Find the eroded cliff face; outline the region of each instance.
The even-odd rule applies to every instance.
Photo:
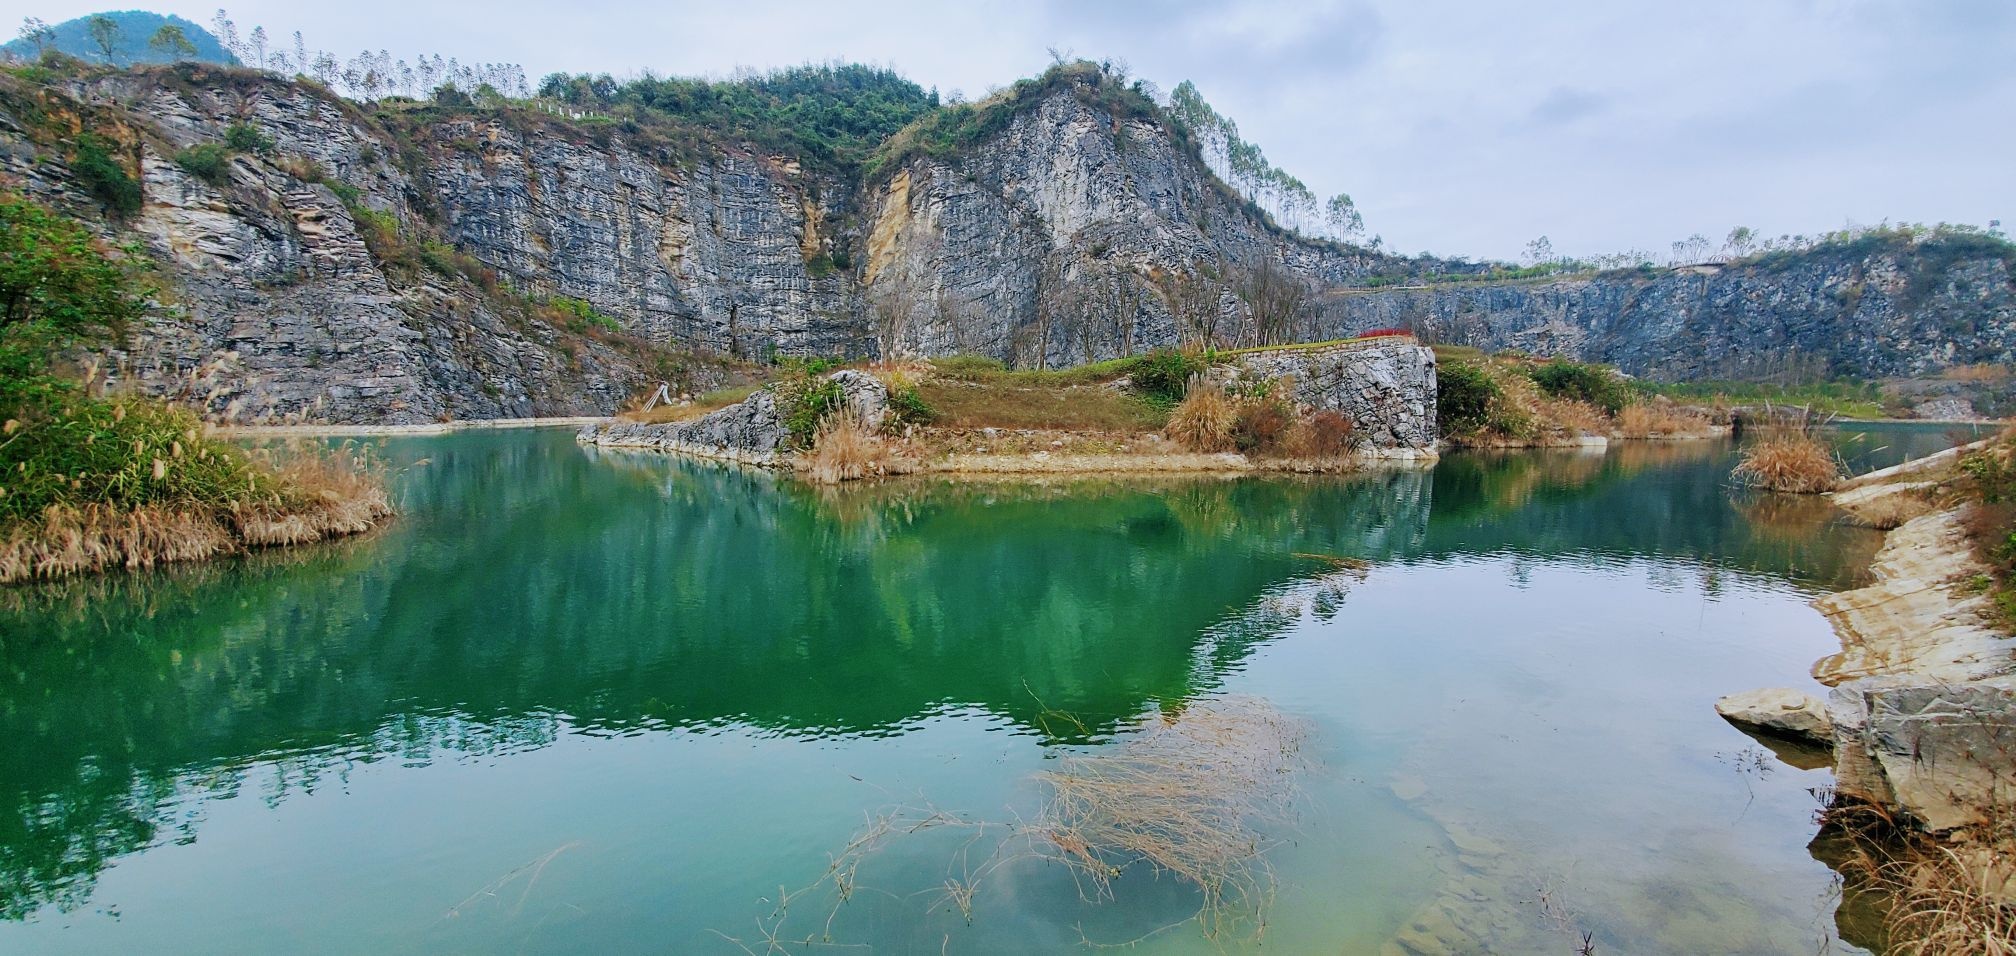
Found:
[[[696,140],[670,141],[662,130],[512,111],[454,111],[388,104],[369,113],[312,87],[236,72],[183,68],[103,75],[52,88],[0,77],[0,178],[124,241],[137,240],[159,265],[171,307],[132,339],[120,373],[157,392],[187,391],[188,372],[230,357],[198,399],[346,423],[604,413],[662,379],[707,386],[711,355],[759,361],[771,356],[983,353],[1025,365],[1062,365],[1138,352],[1174,341],[1200,305],[1179,301],[1176,278],[1208,267],[1222,277],[1270,262],[1296,281],[1333,289],[1297,336],[1339,338],[1373,326],[1411,326],[1446,341],[1579,355],[1662,378],[1738,377],[1780,370],[1795,360],[1832,375],[1924,375],[1962,364],[2016,362],[2015,293],[2004,261],[1984,256],[1932,262],[1907,250],[1848,256],[1815,253],[1770,266],[1516,284],[1348,290],[1398,263],[1364,250],[1301,240],[1272,228],[1213,177],[1160,121],[1114,114],[1083,86],[1063,82],[959,150],[888,163],[864,183],[801,168],[788,159]],[[74,135],[87,129],[114,142],[146,192],[139,213],[110,218],[68,164]],[[274,141],[271,150],[236,151],[219,182],[195,178],[172,160],[179,149],[220,141],[240,122]],[[1225,331],[1245,321],[1249,307],[1223,282],[1201,306]],[[585,301],[614,331],[568,323],[539,305],[553,299]]]
[[[1379,326],[1413,327],[1442,341],[1494,349],[1517,348],[1539,355],[1562,354],[1614,364],[1628,372],[1664,380],[1746,379],[1794,373],[1811,378],[1842,376],[1872,378],[1932,376],[1955,366],[2016,364],[2016,264],[1992,254],[1944,256],[1935,251],[1889,244],[1865,254],[1823,249],[1773,262],[1519,284],[1440,285],[1424,289],[1338,290],[1327,296],[1320,330],[1330,337]]]
[[[1023,364],[1073,365],[1175,342],[1179,331],[1166,284],[1175,273],[1207,268],[1223,273],[1273,260],[1297,275],[1323,283],[1347,282],[1362,276],[1385,257],[1330,244],[1306,242],[1270,229],[1231,195],[1155,121],[1114,116],[1066,85],[1015,116],[999,133],[953,158],[916,157],[867,185],[863,205],[871,222],[862,279],[867,308],[884,348],[923,355],[976,351]],[[1220,305],[1229,326],[1239,307],[1228,291]]]
[[[679,165],[614,135],[599,143],[558,122],[527,130],[491,119],[461,118],[423,127],[416,137],[427,158],[426,177],[451,242],[492,268],[523,292],[583,299],[649,341],[756,359],[768,353],[859,356],[869,349],[848,275],[814,263],[830,260],[833,238],[820,227],[847,215],[848,188],[836,181],[815,179],[787,160],[716,152],[696,162]]]
[[[599,412],[610,408],[665,364],[649,351],[571,334],[505,311],[467,277],[430,271],[399,277],[367,249],[359,223],[360,209],[388,215],[419,235],[414,183],[391,161],[398,147],[338,102],[289,84],[263,82],[206,87],[167,85],[155,74],[128,74],[57,90],[12,83],[0,121],[0,171],[34,197],[93,222],[115,243],[135,242],[156,264],[165,309],[112,357],[111,376],[253,417],[270,413],[330,421],[391,423]],[[122,221],[107,218],[65,162],[64,140],[81,128],[115,140],[121,159],[134,165],[145,194],[140,211]],[[171,159],[181,147],[221,141],[234,123],[248,123],[274,142],[271,151],[236,153],[215,184],[192,176]]]

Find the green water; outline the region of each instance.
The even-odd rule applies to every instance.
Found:
[[[1206,940],[1192,923],[1147,936],[1146,952],[1374,952],[1410,922],[1443,920],[1503,951],[1567,951],[1588,930],[1605,953],[1810,952],[1834,942],[1830,872],[1805,851],[1822,772],[1777,764],[1712,713],[1717,695],[1765,685],[1810,686],[1805,669],[1834,644],[1810,597],[1851,584],[1876,539],[1812,508],[1734,494],[1727,443],[1630,444],[1607,452],[1450,457],[1434,469],[1321,480],[951,485],[918,482],[828,492],[665,456],[596,453],[548,430],[388,441],[405,515],[369,538],[297,553],[0,593],[0,952],[721,952],[762,951],[780,887],[811,886],[871,813],[929,805],[974,820],[1029,819],[1046,798],[1038,774],[1062,756],[1125,748],[1143,719],[1225,696],[1256,701],[1307,727],[1294,820],[1268,826],[1275,886],[1264,937]],[[1053,952],[1142,937],[1197,910],[1188,886],[1130,869],[1107,901],[1086,902],[1065,867],[1034,860],[996,870],[976,893],[970,922],[942,899],[967,836],[947,831],[894,840],[864,864],[830,939],[883,952]],[[825,933],[836,899],[820,888],[793,899],[781,936]],[[1310,554],[1367,560],[1361,575]]]

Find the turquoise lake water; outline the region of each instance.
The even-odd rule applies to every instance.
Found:
[[[288,554],[4,592],[0,616],[0,953],[737,953],[808,936],[846,952],[1055,952],[1136,939],[1144,952],[1378,953],[1399,934],[1459,934],[1497,952],[1572,952],[1586,931],[1602,953],[1854,952],[1834,936],[1833,874],[1806,850],[1826,773],[1783,764],[1714,715],[1718,695],[1768,685],[1813,688],[1806,668],[1837,646],[1810,598],[1855,584],[1878,539],[1812,502],[1757,497],[1729,487],[1733,443],[1628,443],[1606,451],[1451,455],[1433,469],[1306,480],[903,482],[828,491],[690,460],[584,450],[559,430],[386,440],[403,516],[368,538]],[[1263,919],[1207,939],[1195,886],[1132,866],[1101,897],[1044,852],[1017,858],[1000,835],[1040,821],[1055,772],[1227,709],[1263,714],[1300,733],[1291,815],[1259,824],[1269,897],[1230,899],[1226,911]],[[841,894],[821,876],[871,819],[922,812],[961,822],[879,841]],[[1843,447],[1864,468],[1946,446],[1944,430],[1872,425]],[[965,910],[946,891],[994,858]]]

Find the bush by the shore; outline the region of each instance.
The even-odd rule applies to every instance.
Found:
[[[132,259],[104,249],[83,227],[22,198],[0,195],[0,411],[0,584],[121,566],[131,568],[237,552],[252,547],[292,544],[368,529],[391,512],[381,478],[350,456],[332,456],[305,448],[280,457],[261,456],[206,435],[196,415],[155,399],[98,396],[60,366],[59,357],[79,348],[114,341],[149,309],[150,286]]]

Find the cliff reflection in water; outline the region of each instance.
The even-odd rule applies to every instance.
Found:
[[[522,750],[575,730],[603,733],[736,727],[783,735],[895,734],[942,711],[981,708],[1048,741],[1103,737],[1155,704],[1207,692],[1283,626],[1260,599],[1286,581],[1316,581],[1320,613],[1335,614],[1346,597],[1319,580],[1335,570],[1322,556],[1412,562],[1508,553],[1544,560],[1670,559],[1841,585],[1851,577],[1859,533],[1837,528],[1783,536],[1751,521],[1725,485],[1727,444],[1629,445],[1609,455],[1536,453],[1448,458],[1432,472],[1377,472],[1346,479],[952,484],[926,481],[816,490],[758,473],[649,455],[583,453],[564,433],[519,433],[390,442],[389,457],[416,464],[401,473],[405,517],[379,536],[291,555],[9,592],[0,630],[0,916],[19,918],[45,904],[78,905],[109,860],[196,827],[186,796],[234,792],[254,778],[275,800],[352,761]],[[1069,711],[1082,726],[1059,738],[1047,710]]]

